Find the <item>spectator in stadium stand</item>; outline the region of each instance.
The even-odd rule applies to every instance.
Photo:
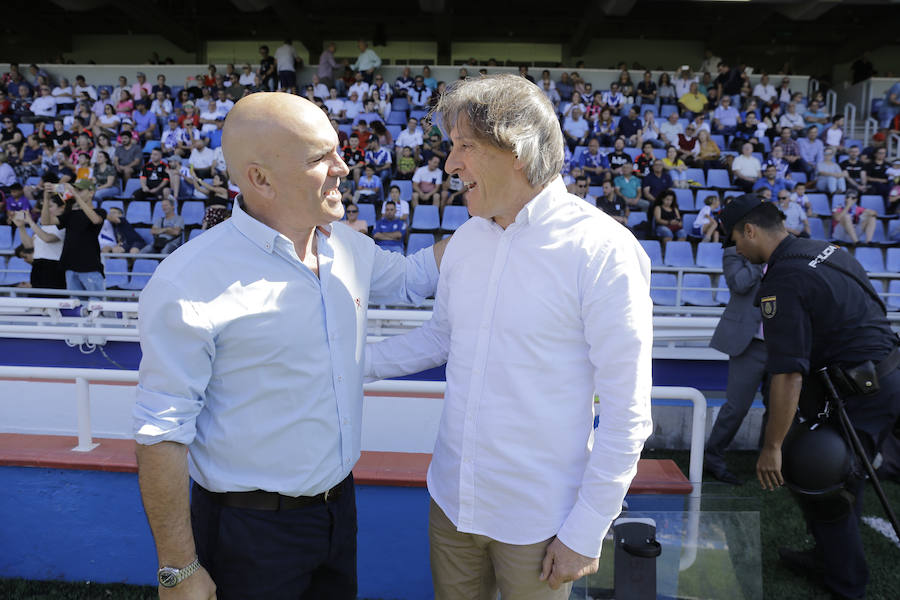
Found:
[[[887,172],[889,165],[886,159],[886,148],[880,147],[875,150],[873,158],[865,167],[866,175],[865,181],[868,187],[868,192],[874,194],[881,195],[886,201],[890,193],[891,185]]]
[[[144,166],[141,172],[140,179],[140,188],[133,193],[136,200],[156,200],[164,197],[165,191],[170,186],[170,180],[166,166],[162,161],[162,155],[160,149],[155,149],[150,152],[150,159]]]
[[[146,243],[144,239],[136,232],[132,224],[126,220],[121,210],[117,207],[110,207],[99,236],[99,241],[101,253],[120,253],[137,254]]]
[[[551,80],[544,80],[542,79],[540,83],[542,90],[556,110],[561,101],[561,97],[553,85],[555,83]]]
[[[689,120],[693,120],[696,114],[704,112],[706,108],[708,100],[705,95],[699,93],[699,86],[696,81],[691,81],[687,94],[680,95],[678,103],[683,117]]]
[[[717,89],[717,97],[722,100],[724,96],[736,96],[740,94],[742,83],[741,73],[734,69],[726,62],[722,61],[717,67],[718,75],[714,81]]]
[[[753,156],[753,146],[748,142],[742,146],[740,155],[734,158],[731,165],[733,183],[741,189],[746,192],[752,191],[754,185],[761,176],[761,165],[759,160]]]
[[[149,111],[147,99],[137,102],[136,109],[133,114],[133,119],[135,123],[135,130],[141,142],[158,139],[159,135],[159,130],[157,126],[156,115]]]
[[[609,164],[605,155],[599,151],[600,142],[595,138],[590,140],[586,151],[582,152],[579,163],[585,175],[589,180],[591,185],[599,185],[604,179],[608,177],[607,172],[609,168]]]
[[[25,211],[29,213],[32,209],[32,205],[24,194],[23,187],[18,181],[13,180],[10,184],[4,186],[7,194],[4,200],[6,215],[4,220],[5,224],[13,224],[13,219],[16,213]]]
[[[676,96],[679,99],[689,93],[691,88],[691,84],[699,82],[692,74],[689,65],[683,65],[679,70],[674,81]]]
[[[712,50],[708,48],[704,50],[704,59],[701,63],[699,70],[702,73],[713,73],[717,72],[718,66],[722,59],[714,54]]]
[[[364,149],[360,147],[358,133],[352,132],[348,139],[348,145],[342,149],[343,159],[349,170],[348,179],[354,182],[357,182],[361,174],[365,164],[365,153]]]
[[[142,72],[138,72],[136,75],[137,80],[131,87],[130,92],[133,99],[136,102],[148,97],[152,98],[152,85],[146,81],[146,75]]]
[[[75,100],[74,91],[67,78],[61,77],[57,86],[52,89],[52,95],[56,102],[58,110],[70,110],[74,108]]]
[[[858,146],[851,146],[848,150],[848,155],[846,159],[840,163],[841,169],[847,173],[847,177],[848,189],[853,189],[862,194],[867,187],[866,180],[866,167],[860,159],[860,150]]]
[[[586,144],[590,132],[590,123],[582,117],[582,109],[576,104],[572,109],[571,116],[565,118],[562,129],[569,149],[574,151],[574,147]]]
[[[699,211],[689,234],[690,236],[700,238],[702,242],[706,243],[713,242],[718,243],[720,238],[719,225],[717,218],[720,211],[720,201],[718,195],[711,195],[704,198],[704,205]]]
[[[200,134],[191,120],[185,120],[179,134],[178,147],[177,153],[183,158],[187,158],[197,143],[200,138]]]
[[[116,113],[121,119],[130,118],[134,109],[134,102],[129,90],[123,89],[120,94],[121,99],[116,105]]]
[[[363,173],[356,183],[356,191],[353,198],[354,203],[364,202],[375,204],[377,208],[383,200],[383,193],[382,180],[376,175],[372,165],[366,164],[363,169]]]
[[[732,135],[741,121],[740,113],[732,104],[732,98],[727,95],[721,98],[719,105],[713,112],[713,120],[712,129],[714,133],[718,133],[726,135]]]
[[[578,197],[584,200],[590,204],[596,207],[596,198],[589,193],[589,180],[583,173],[574,178],[574,184],[569,192]]]
[[[763,171],[763,175],[753,184],[752,191],[757,191],[763,188],[767,188],[771,190],[772,197],[777,198],[782,190],[790,192],[790,184],[785,180],[778,177],[777,172],[777,167],[773,164],[767,164]]]
[[[803,116],[797,112],[797,106],[795,102],[790,102],[779,120],[778,124],[783,130],[786,129],[790,132],[792,136],[801,132],[806,129],[807,125],[803,118]]]
[[[116,150],[113,160],[114,165],[123,182],[127,182],[136,173],[140,170],[143,161],[142,148],[135,142],[131,136],[124,136]]]
[[[224,118],[233,107],[235,102],[228,98],[225,89],[219,86],[216,91],[216,109],[219,115]]]
[[[407,225],[406,221],[398,217],[395,203],[389,199],[383,206],[383,211],[382,218],[377,220],[373,229],[373,238],[378,246],[386,250],[403,253],[404,249],[404,239],[407,229]]]
[[[616,131],[616,136],[624,137],[627,147],[638,147],[641,143],[641,131],[643,125],[639,117],[639,107],[633,103],[629,108],[627,114],[619,119]]]
[[[687,178],[686,172],[688,168],[684,160],[680,158],[678,149],[674,146],[668,146],[666,150],[666,156],[660,161],[666,171],[672,179],[674,187],[686,189],[690,187],[690,182]]]
[[[224,119],[223,115],[220,115],[217,109],[217,102],[214,100],[210,100],[205,108],[199,115],[200,130],[201,134],[206,134],[221,129]]]
[[[798,172],[806,172],[809,170],[807,164],[800,154],[800,148],[798,142],[792,139],[792,133],[790,128],[785,127],[781,131],[780,137],[774,142],[773,146],[780,146],[783,151],[785,160],[789,163],[791,171]]]
[[[564,71],[560,75],[560,80],[555,82],[554,86],[559,95],[561,102],[569,102],[574,91],[574,87],[569,77],[569,73]]]
[[[62,198],[66,204],[65,210],[56,218],[48,211],[41,211],[41,225],[57,225],[60,230],[65,230],[63,247],[60,257],[61,268],[65,271],[66,289],[75,290],[102,291],[105,287],[98,237],[107,212],[101,208],[95,209],[92,203],[93,191],[89,189],[78,189],[65,182]],[[56,186],[52,184],[45,184],[45,191],[49,188],[50,198],[45,194],[45,201],[51,202],[52,194],[56,194]]]
[[[395,148],[409,147],[412,151],[413,158],[418,162],[420,153],[420,148],[423,143],[423,132],[418,126],[418,120],[412,117],[408,119],[407,128],[400,133],[395,141]]]
[[[652,75],[651,71],[648,70],[644,71],[642,80],[638,83],[636,89],[638,102],[635,104],[652,105],[656,103],[657,95],[657,85],[652,79]]]
[[[30,109],[35,117],[46,118],[52,118],[56,116],[58,106],[57,99],[52,95],[51,90],[48,86],[42,86],[39,90],[40,94],[31,104]]]
[[[644,142],[641,153],[635,160],[635,171],[639,177],[643,177],[650,173],[652,166],[656,159],[653,150],[653,145],[649,142]]]
[[[367,141],[367,150],[365,154],[365,163],[372,166],[375,173],[385,185],[391,178],[392,162],[392,157],[390,151],[382,147],[378,135],[371,135]]]
[[[157,131],[162,132],[170,116],[174,116],[173,111],[173,106],[172,102],[165,94],[163,90],[154,91],[155,97],[150,107],[150,112],[156,117],[157,125]]]
[[[769,105],[778,98],[778,92],[774,86],[770,82],[768,74],[763,73],[760,78],[760,81],[754,86],[752,94],[754,98],[756,98],[761,105]]]
[[[762,164],[764,170],[770,165],[774,166],[776,170],[776,177],[784,179],[790,179],[789,163],[784,158],[783,148],[780,146],[774,146],[768,157]]]
[[[450,151],[450,146],[449,142],[443,140],[441,136],[440,131],[436,129],[432,129],[428,136],[423,140],[422,153],[422,160],[426,163],[430,160],[432,156],[437,156],[440,161],[440,167],[442,170],[447,157]]]
[[[631,164],[632,160],[630,155],[624,151],[625,146],[623,138],[618,138],[614,141],[613,152],[609,153],[606,158],[608,162],[612,177],[622,174],[622,166],[626,164]]]
[[[29,209],[14,213],[13,222],[16,228],[23,247],[32,251],[30,260],[26,259],[31,265],[29,286],[33,288],[56,289],[66,289],[65,271],[61,268],[59,260],[63,245],[65,230],[61,230],[55,225],[49,225],[43,226],[39,223],[35,222]],[[64,211],[64,203],[58,198],[54,198],[42,201],[42,211],[45,204],[48,208],[49,214],[56,218]]]
[[[696,136],[696,127],[693,123],[689,123],[685,128],[684,133],[678,135],[678,142],[676,146],[677,155],[679,159],[684,161],[687,166],[694,167],[698,165],[698,159],[696,158],[699,153],[700,145],[698,138]]]
[[[254,88],[258,87],[260,81],[258,75],[249,63],[245,63],[242,67],[238,80],[241,85],[248,88]]]
[[[804,209],[808,217],[813,216],[812,204],[806,192],[806,184],[802,182],[799,182],[795,184],[790,196],[792,201],[798,204],[802,208]]]
[[[844,139],[844,119],[843,115],[839,114],[833,116],[830,120],[830,126],[824,130],[824,143],[827,148],[832,148],[836,153],[840,153],[846,151],[843,145]]]
[[[599,115],[589,120],[593,120],[593,124],[591,137],[598,140],[602,146],[607,147],[611,146],[616,138],[616,124],[613,119],[611,110],[607,107],[603,107]],[[600,95],[595,95],[596,100]]]
[[[792,200],[790,193],[786,188],[778,192],[777,197],[779,208],[785,216],[784,225],[787,231],[797,237],[805,238],[809,238],[811,233],[807,214],[800,205]]]
[[[829,115],[821,107],[820,103],[816,100],[812,100],[803,115],[803,119],[807,125],[816,125],[820,127],[823,127],[829,124],[831,120]]]
[[[203,179],[207,179],[212,177],[216,160],[216,156],[215,151],[209,148],[209,138],[201,136],[197,142],[189,157],[189,166],[194,174],[198,177]]]
[[[674,187],[673,178],[665,168],[663,161],[659,160],[652,164],[650,173],[643,177],[641,182],[642,196],[648,203],[652,203],[663,191]]]
[[[354,83],[347,89],[347,95],[349,96],[355,93],[358,99],[363,102],[368,98],[371,86],[370,83],[365,81],[362,73],[357,71],[354,75]]]
[[[157,93],[162,91],[164,99],[171,99],[173,95],[170,86],[167,85],[166,80],[166,76],[163,74],[157,74],[157,82],[151,89],[151,96],[158,99]]]
[[[413,212],[419,204],[427,204],[436,206],[440,205],[441,190],[440,190],[443,179],[443,173],[440,168],[440,158],[437,156],[432,156],[431,160],[425,165],[416,169],[412,179],[413,192],[411,205]]]
[[[429,101],[433,91],[424,84],[424,78],[420,75],[415,78],[414,86],[408,90],[408,96],[410,104],[413,109],[427,109],[429,106]]]
[[[717,144],[711,137],[708,129],[700,129],[697,136],[699,149],[698,150],[697,159],[705,170],[712,168],[719,168],[722,166],[721,151]]]
[[[755,112],[748,112],[744,121],[738,124],[733,133],[731,148],[734,150],[739,151],[744,142],[750,142],[754,148],[754,152],[762,153],[764,150],[764,146],[761,142],[762,136],[759,132],[760,126]]]
[[[208,65],[207,75],[198,75],[197,78],[198,80],[202,81],[203,86],[208,88],[216,86],[217,82],[217,67],[213,64]]]
[[[878,113],[878,117],[882,127],[888,127],[893,119],[900,113],[900,80],[889,88],[885,95]]]
[[[394,175],[394,179],[407,180],[411,180],[417,167],[417,163],[413,155],[413,149],[408,146],[397,146],[398,150],[400,154],[397,159],[397,167]]]
[[[671,82],[671,78],[668,72],[663,72],[658,79],[657,88],[657,94],[660,104],[677,104],[677,98],[675,89]]]
[[[651,230],[656,238],[665,244],[675,238],[682,240],[686,239],[687,233],[683,226],[683,222],[675,194],[672,190],[668,189],[659,194],[650,205],[649,211]]]
[[[355,91],[349,92],[349,98],[344,103],[344,121],[350,123],[354,122],[357,116],[365,112],[363,103],[360,101],[358,93]]]
[[[804,160],[806,174],[809,181],[815,180],[815,167],[823,160],[824,145],[820,139],[818,139],[819,127],[814,125],[808,128],[805,136],[798,139],[797,144],[800,156]]]
[[[625,98],[621,90],[618,82],[611,82],[609,90],[602,93],[602,100],[603,106],[609,109],[613,114],[617,116],[619,115],[625,101]]]
[[[613,183],[620,198],[633,210],[643,211],[650,205],[650,202],[641,197],[641,179],[633,175],[633,167],[630,160],[621,165],[620,170],[620,174],[614,177]]]
[[[834,159],[835,151],[833,148],[826,148],[823,153],[823,158],[816,166],[816,186],[819,191],[824,191],[830,194],[843,193],[847,190],[847,174]]]
[[[660,136],[666,143],[666,145],[678,145],[678,136],[684,132],[684,128],[679,120],[679,116],[677,112],[671,112],[665,121],[659,125]]]
[[[642,142],[648,142],[655,148],[664,148],[666,144],[656,120],[654,113],[650,110],[645,110],[644,115],[643,124],[640,135]]]
[[[107,136],[116,137],[118,133],[118,129],[122,119],[116,112],[112,104],[103,104],[103,114],[99,116],[94,115],[92,119],[91,126],[94,132],[94,135],[98,137],[102,134],[106,134]]]
[[[170,254],[183,243],[183,233],[184,225],[183,218],[175,212],[174,201],[167,197],[160,200],[163,211],[163,215],[154,221],[151,231],[153,242],[142,247],[139,253],[146,254],[150,253],[157,254]]]
[[[364,40],[358,40],[358,46],[360,53],[355,62],[350,66],[354,71],[362,73],[365,81],[371,84],[373,80],[374,71],[380,67],[382,63],[381,58],[372,49],[368,47],[368,43]]]
[[[112,164],[106,151],[101,150],[96,153],[96,161],[94,165],[92,174],[96,184],[94,196],[94,201],[99,202],[106,198],[110,198],[117,197],[121,192],[121,188],[118,179],[118,174],[114,165]]]
[[[5,90],[0,89],[0,115],[8,115],[12,114],[12,102],[9,98]]]
[[[865,245],[870,244],[874,236],[875,230],[878,224],[877,212],[872,209],[864,208],[858,204],[858,195],[855,190],[847,190],[843,204],[835,206],[832,210],[832,228],[840,224],[843,228],[845,233],[853,245],[860,244],[859,233],[865,234]]]
[[[258,50],[260,55],[260,61],[259,76],[262,83],[267,90],[272,91],[277,90],[278,82],[275,58],[269,55],[269,47],[266,45],[261,45]]]
[[[118,76],[118,84],[113,90],[111,95],[111,99],[114,105],[118,105],[118,104],[122,99],[122,91],[130,91],[130,87],[127,82],[127,77],[123,76]]]
[[[411,75],[411,71],[410,67],[406,66],[402,70],[401,75],[397,77],[394,84],[395,94],[399,97],[405,97],[410,89],[414,86],[415,80]]]
[[[23,181],[32,176],[39,176],[41,172],[42,156],[43,152],[37,135],[31,134],[26,138],[26,142],[19,153],[17,159],[14,169],[18,178]]]
[[[336,50],[336,46],[334,42],[329,42],[325,47],[323,51],[320,55],[316,73],[318,77],[324,85],[329,86],[334,85],[334,71],[340,67],[339,63],[335,59],[334,53]]]
[[[596,206],[605,213],[624,226],[626,226],[630,215],[630,210],[626,202],[618,196],[612,182],[605,180],[602,184],[602,195],[596,199]]]
[[[346,207],[345,212],[347,217],[346,220],[346,225],[352,229],[361,233],[368,235],[368,223],[363,219],[358,218],[359,214],[359,208],[357,204],[351,203]]]

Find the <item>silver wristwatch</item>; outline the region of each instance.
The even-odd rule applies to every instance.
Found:
[[[198,556],[188,565],[180,569],[172,567],[166,566],[161,567],[158,571],[158,580],[160,585],[167,588],[174,587],[194,573],[201,567]]]

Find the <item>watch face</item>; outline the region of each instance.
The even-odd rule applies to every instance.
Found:
[[[178,582],[177,578],[177,574],[174,569],[166,568],[162,568],[158,573],[158,579],[160,584],[164,587],[174,587]]]

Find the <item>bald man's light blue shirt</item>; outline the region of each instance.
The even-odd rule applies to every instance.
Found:
[[[202,487],[215,492],[263,489],[292,496],[314,495],[335,486],[349,474],[360,454],[367,304],[417,304],[435,292],[438,275],[432,248],[408,257],[379,249],[371,239],[339,222],[317,229],[319,277],[300,261],[290,240],[247,214],[236,204],[231,218],[178,249],[163,261],[141,295],[139,313],[142,356],[134,415],[134,437],[140,445],[171,441],[189,445],[189,473]]]

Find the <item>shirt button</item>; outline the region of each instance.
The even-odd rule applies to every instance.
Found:
[[[345,425],[349,424],[349,420],[348,418],[344,418],[343,420],[343,424]]]
[[[342,376],[338,376],[337,379],[338,382],[342,382]]]

